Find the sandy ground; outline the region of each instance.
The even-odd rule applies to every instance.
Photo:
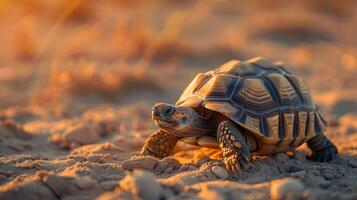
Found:
[[[357,42],[356,38],[357,6],[353,1],[294,1],[288,2],[277,0],[240,2],[220,1],[143,1],[139,4],[128,1],[56,1],[50,2],[38,0],[13,2],[2,0],[0,4],[0,109],[0,199],[246,199],[357,199]],[[244,60],[258,55],[274,60],[282,60],[297,74],[305,78],[314,99],[326,113],[330,124],[326,134],[338,147],[340,157],[329,163],[319,163],[306,160],[309,151],[304,145],[296,151],[269,156],[257,156],[252,158],[251,166],[238,174],[230,174],[222,167],[221,154],[218,150],[199,148],[179,143],[170,157],[160,160],[150,157],[136,156],[145,140],[156,128],[151,119],[151,106],[156,102],[174,102],[196,73],[207,71],[234,58]]]

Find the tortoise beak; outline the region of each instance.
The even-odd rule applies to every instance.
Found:
[[[175,107],[171,105],[163,103],[159,103],[155,105],[154,105],[152,109],[152,117],[155,118],[168,118],[172,116],[175,112]]]
[[[156,118],[160,117],[160,113],[158,109],[154,106],[152,110],[152,117],[155,118]]]

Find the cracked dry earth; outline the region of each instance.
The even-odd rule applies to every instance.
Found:
[[[79,117],[62,120],[50,119],[20,111],[13,111],[11,119],[3,116],[0,124],[1,134],[0,182],[0,199],[153,199],[312,199],[357,199],[357,183],[356,134],[352,132],[356,130],[356,116],[348,115],[340,119],[334,127],[330,127],[327,134],[338,146],[342,156],[330,163],[323,163],[313,162],[306,159],[307,150],[304,146],[295,152],[282,153],[271,156],[254,156],[250,166],[238,174],[229,174],[222,165],[220,152],[213,149],[204,149],[180,143],[176,147],[173,155],[161,160],[151,157],[136,156],[145,139],[153,130],[149,117],[138,113],[150,113],[148,108],[143,105],[129,107],[103,107],[90,109]],[[146,119],[147,123],[137,123]],[[22,124],[17,121],[30,121]]]

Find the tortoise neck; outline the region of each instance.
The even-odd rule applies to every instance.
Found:
[[[190,134],[191,135],[214,135],[216,132],[216,126],[212,121],[210,117],[203,117],[197,113],[195,112],[194,112],[192,121],[187,128],[189,130],[187,130]]]
[[[208,115],[204,115],[206,116],[204,117],[200,115],[195,111],[193,111],[192,114],[192,119],[190,123],[189,123],[185,126],[179,129],[174,129],[166,130],[169,132],[179,137],[196,136],[203,136],[212,135],[212,136],[216,134],[217,124],[216,124],[214,119]]]

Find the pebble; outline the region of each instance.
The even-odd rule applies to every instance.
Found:
[[[321,175],[319,170],[314,170],[316,169],[310,171],[312,175],[313,174],[315,176],[320,176]]]
[[[96,162],[99,158],[99,156],[97,155],[91,155],[87,157],[87,160],[91,162]]]
[[[203,156],[205,157],[201,157],[197,162],[197,165],[200,166],[201,166],[206,163],[210,161],[211,159],[209,157]]]
[[[71,142],[77,143],[82,145],[87,144],[91,144],[97,142],[99,139],[99,137],[94,128],[88,125],[83,124],[79,124],[75,126],[68,129],[64,134],[64,139]]]
[[[84,177],[82,178],[81,178],[76,181],[76,185],[82,190],[88,190],[94,187],[95,183],[96,182],[89,177]]]
[[[302,192],[305,188],[304,184],[298,179],[297,179],[289,177],[287,178],[285,178],[272,181],[270,191],[271,199],[274,200],[279,200],[286,199],[288,196],[296,194],[297,195]]]
[[[57,196],[62,196],[68,189],[68,183],[64,178],[60,176],[52,175],[48,174],[50,175],[44,175],[42,178],[42,182],[50,188],[56,195]]]
[[[167,174],[179,169],[181,166],[181,165],[176,159],[168,157],[165,158],[159,161],[158,165],[155,168],[155,172],[158,173],[165,173]]]
[[[180,162],[175,159],[170,157],[167,157],[165,158],[160,161],[160,165],[163,165],[171,167],[174,169],[179,169],[181,166]]]
[[[105,181],[100,183],[101,188],[106,191],[110,191],[112,190],[119,185],[118,182],[118,181],[111,180],[109,181]]]
[[[158,200],[162,197],[163,191],[163,189],[161,185],[155,180],[155,176],[151,173],[146,171],[135,171],[132,175],[128,175],[118,183],[121,189],[134,195],[137,196],[141,197],[143,199]]]
[[[149,156],[133,156],[135,157],[131,157],[129,160],[125,160],[122,165],[123,169],[128,170],[139,169],[150,170],[150,171],[152,170],[158,165],[159,161],[159,160],[153,157]]]
[[[213,166],[211,169],[212,171],[218,178],[225,179],[228,177],[228,173],[227,173],[226,169],[220,166]]]
[[[335,174],[334,174],[327,172],[322,172],[322,176],[327,180],[331,180],[335,178]]]
[[[328,167],[324,168],[320,171],[320,172],[323,177],[327,180],[330,180],[336,178],[338,172],[335,169]]]

